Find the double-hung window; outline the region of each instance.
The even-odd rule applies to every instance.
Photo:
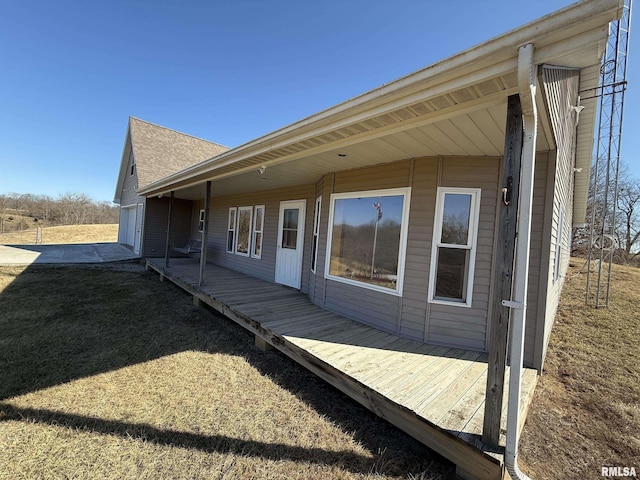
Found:
[[[311,259],[311,270],[314,274],[316,272],[318,248],[319,234],[320,221],[321,201],[321,197],[317,197],[315,204],[314,220],[313,235],[312,252]]]
[[[252,220],[253,206],[244,206],[242,207],[238,207],[238,216],[236,234],[235,253],[239,255],[248,256],[250,255],[251,226]]]
[[[234,207],[229,208],[228,221],[227,240],[226,251],[229,253],[233,253],[234,249],[235,242],[236,224],[236,217],[237,209],[238,208]]]
[[[264,219],[265,205],[259,205],[254,207],[254,220],[252,236],[252,247],[251,256],[258,259],[261,258],[262,248],[262,244],[264,223]]]
[[[439,187],[437,195],[431,262],[429,290],[429,301],[435,303],[443,303],[470,307],[472,302],[472,296],[478,225],[480,200],[480,189],[458,188],[449,188]]]
[[[410,187],[384,190],[356,192],[331,195],[325,274],[326,278],[390,294],[401,295],[406,251],[406,242],[409,212]]]

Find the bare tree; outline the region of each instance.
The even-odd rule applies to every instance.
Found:
[[[624,250],[625,257],[627,262],[640,254],[640,248],[638,248],[638,243],[640,239],[640,185],[636,179],[631,179],[626,178],[619,183],[618,205],[619,219],[617,231],[620,245]]]
[[[572,255],[585,255],[590,247],[591,237],[591,224],[594,224],[595,240],[603,233],[612,236],[617,243],[614,261],[621,263],[627,263],[637,257],[640,244],[640,180],[634,177],[626,164],[621,163],[618,182],[611,174],[607,183],[606,171],[601,168],[596,175],[595,168],[591,168],[591,176],[586,219],[587,225],[583,228],[574,229],[572,241]],[[615,222],[611,220],[614,204],[616,208]],[[606,213],[603,208],[606,199],[608,206]]]

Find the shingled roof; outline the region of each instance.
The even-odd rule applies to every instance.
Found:
[[[130,117],[117,187],[114,202],[119,203],[122,186],[124,180],[131,150],[134,155],[139,189],[177,172],[211,158],[230,149],[227,147],[133,117]]]

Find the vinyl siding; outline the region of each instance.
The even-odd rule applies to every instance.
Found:
[[[276,256],[280,202],[290,200],[306,200],[306,205],[304,233],[304,247],[302,264],[301,291],[307,292],[309,281],[309,266],[311,247],[315,185],[305,185],[297,187],[265,191],[248,194],[228,196],[211,199],[209,222],[209,231],[207,261],[234,270],[268,281],[273,282],[275,277]],[[230,207],[250,206],[265,205],[265,217],[263,235],[262,254],[260,259],[233,254],[226,251],[228,213]],[[203,203],[195,203],[193,218],[196,218]],[[193,228],[197,229],[197,223]]]
[[[146,203],[145,197],[139,196],[136,192],[138,187],[137,170],[134,171],[134,175],[130,175],[131,164],[133,159],[132,153],[130,154],[126,169],[121,195],[119,225],[118,243],[126,243],[123,234],[126,230],[122,223],[127,221],[127,217],[122,215],[122,207],[134,205],[141,203]]]
[[[412,195],[407,247],[407,257],[399,334],[405,337],[419,341],[426,341],[428,332],[428,305],[426,301],[428,293],[430,260],[431,256],[431,240],[433,233],[433,225],[437,187],[439,161],[435,158],[415,160],[413,172]]]
[[[322,291],[320,270],[315,281],[314,302],[329,310],[404,337],[435,344],[458,346],[482,351],[486,349],[487,324],[497,197],[497,186],[500,163],[496,158],[453,157],[449,158],[424,158],[337,173],[322,180],[323,192],[321,246],[325,257],[330,194],[411,186],[411,195],[403,292],[402,297],[325,279],[326,288]],[[471,308],[427,303],[436,194],[438,186],[481,188],[480,219],[472,304]]]
[[[527,312],[525,328],[525,339],[524,362],[525,366],[533,367],[535,363],[534,358],[537,331],[544,325],[544,298],[541,302],[541,290],[546,291],[543,278],[547,277],[545,265],[549,255],[543,255],[544,245],[549,243],[544,241],[545,227],[546,222],[550,222],[551,215],[547,211],[548,183],[549,153],[538,154],[536,156],[536,162],[534,174],[534,186],[530,248],[530,261],[528,282],[527,307]]]
[[[430,304],[428,327],[426,338],[428,343],[458,346],[481,351],[486,350],[488,316],[493,255],[495,223],[500,162],[498,158],[446,158],[442,160],[439,186],[448,187],[481,188],[480,213],[478,231],[477,248],[471,308],[438,304]],[[433,226],[434,213],[429,220]]]
[[[144,220],[145,226],[143,240],[142,255],[146,257],[164,257],[166,245],[166,232],[168,217],[169,201],[169,197],[163,197],[161,198],[148,198],[146,204],[146,210]],[[170,240],[170,246],[181,247],[187,245],[191,230],[192,206],[193,201],[178,199],[174,199]]]
[[[124,206],[131,205],[144,202],[145,198],[140,196],[136,193],[138,186],[138,179],[137,170],[135,170],[133,175],[130,175],[131,164],[133,160],[133,155],[131,154],[127,165],[123,185],[121,196],[121,205]]]
[[[276,245],[280,201],[306,199],[305,240],[301,288],[314,303],[328,310],[400,336],[432,344],[461,347],[481,351],[487,349],[488,323],[499,185],[500,158],[442,157],[409,160],[330,174],[323,177],[316,184],[246,194],[211,198],[208,261],[273,283],[275,277]],[[411,186],[411,195],[402,297],[324,278],[331,194]],[[439,187],[481,188],[478,236],[471,308],[427,302],[437,187]],[[227,223],[229,207],[265,205],[265,216],[262,259],[255,259],[226,252]],[[548,173],[547,154],[539,154],[536,168],[529,299],[529,319],[535,319],[538,315],[542,267],[549,258],[540,260],[543,251]],[[155,249],[163,255],[168,199],[149,199],[146,225],[156,224],[145,240],[145,252]],[[185,243],[189,236],[196,236],[198,213],[205,203],[201,201],[176,201],[176,215],[185,215],[187,219],[174,227],[174,237],[180,232]],[[315,201],[318,196],[322,197],[316,274],[310,273]],[[535,320],[526,326],[526,365],[534,363],[538,327]]]
[[[545,67],[542,72],[543,87],[557,146],[553,190],[552,209],[549,250],[540,254],[548,260],[547,288],[544,323],[538,326],[536,350],[534,361],[536,368],[542,369],[546,351],[569,261],[569,251],[571,236],[574,190],[574,172],[576,145],[575,139],[576,123],[576,114],[568,110],[571,105],[576,105],[579,87],[579,70]],[[559,277],[554,280],[554,266],[556,259],[556,247],[558,243],[560,247],[559,270]],[[565,219],[560,229],[560,212]]]
[[[399,324],[399,312],[402,299],[398,296],[363,288],[329,279],[325,279],[325,287],[323,307],[330,311],[346,316],[388,332],[397,333]],[[324,249],[323,264],[326,259],[327,252],[326,237],[329,226],[329,210],[331,193],[341,193],[406,187],[410,186],[410,177],[412,166],[412,162],[408,160],[360,169],[338,172],[331,176],[333,191],[325,189],[323,197],[323,210],[327,213],[323,216],[322,227],[325,232],[323,245]]]

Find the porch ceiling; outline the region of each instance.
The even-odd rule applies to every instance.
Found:
[[[518,47],[525,43],[535,43],[535,64],[551,64],[582,69],[580,89],[584,91],[597,86],[598,77],[591,72],[599,63],[607,35],[607,22],[616,16],[620,7],[619,0],[593,1],[579,3],[424,69],[205,161],[140,190],[140,194],[151,196],[175,191],[178,198],[202,198],[202,183],[212,180],[212,194],[218,196],[313,183],[326,173],[412,158],[431,156],[501,156],[503,148],[507,97],[518,92],[516,71]],[[541,96],[537,102],[540,110],[537,151],[547,151],[556,147]],[[586,121],[579,124],[578,138],[593,138],[593,123],[589,115],[596,105],[592,102],[581,115]],[[591,154],[588,140],[584,145],[578,144],[578,163],[589,162]],[[262,176],[257,173],[261,166],[268,167]]]
[[[220,178],[212,178],[212,193],[214,197],[315,183],[324,175],[329,173],[414,158],[440,156],[468,156],[472,157],[501,156],[503,152],[507,96],[512,93],[512,88],[504,88],[499,95],[493,96],[489,105],[482,105],[463,113],[431,123],[419,123],[409,128],[393,129],[394,120],[400,118],[401,113],[393,112],[387,115],[388,123],[382,124],[379,118],[351,125],[341,133],[353,132],[351,138],[346,136],[332,141],[326,137],[327,143],[336,143],[329,148],[317,148],[315,152],[296,155],[296,159],[290,159],[291,154],[285,156],[284,161],[278,161],[277,157],[270,159],[268,155],[256,157],[246,161],[245,170],[240,173],[230,172]],[[175,190],[175,197],[194,200],[202,198],[204,191],[202,185],[205,178],[198,184]],[[547,130],[541,128],[538,137],[538,150],[545,151],[553,147],[553,139],[548,136]],[[268,167],[261,176],[257,170],[264,164]],[[365,135],[375,129],[383,130],[376,135]],[[334,132],[325,136],[335,138],[340,134]]]

